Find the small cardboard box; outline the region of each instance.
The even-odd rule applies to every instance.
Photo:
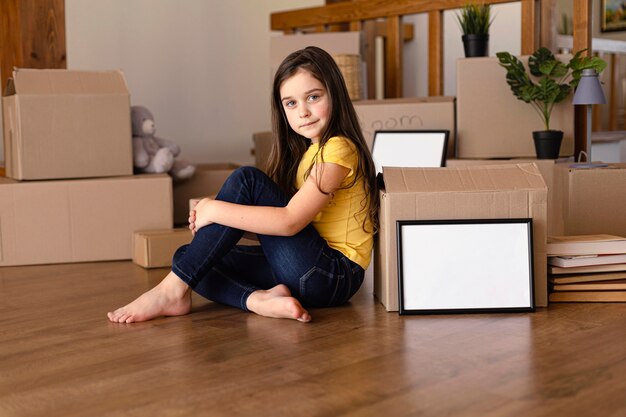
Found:
[[[455,97],[429,97],[425,98],[407,98],[376,100],[364,100],[353,103],[367,143],[371,150],[375,131],[380,130],[434,130],[441,129],[450,131],[447,156],[451,159],[455,154],[456,118],[455,111]]]
[[[536,164],[511,164],[504,165],[446,168],[384,168],[385,190],[381,190],[380,229],[375,243],[374,282],[374,293],[388,311],[398,311],[398,281],[396,224],[398,220],[486,219],[499,218],[533,218],[534,281],[536,306],[547,306],[547,267],[546,258],[547,188]]]
[[[5,178],[0,178],[0,266],[119,260],[132,258],[133,251],[131,245],[132,235],[136,230],[172,227],[172,181],[168,175],[145,175],[76,180],[19,182]]]
[[[554,176],[555,166],[559,163],[567,162],[566,158],[555,160],[521,159],[482,160],[480,159],[449,159],[446,166],[451,167],[469,166],[492,165],[527,163],[532,163],[536,164],[547,186],[548,193],[547,196],[547,205],[548,215],[547,219],[548,235],[558,235],[556,227],[561,213],[556,208],[554,202]],[[573,157],[571,161],[573,162]]]
[[[517,99],[512,93],[506,81],[506,71],[499,64],[496,57],[477,57],[457,60],[457,158],[512,158],[535,157],[536,153],[531,132],[545,129],[540,116],[531,104]],[[554,106],[550,121],[550,129],[563,130],[564,134],[559,156],[571,156],[574,152],[574,108],[571,94],[569,98]],[[529,57],[520,57],[525,66]]]
[[[557,217],[556,235],[607,234],[626,236],[626,217],[624,208],[626,207],[626,164],[621,163],[617,164],[609,164],[608,168],[581,169],[571,168],[569,164],[558,164],[555,169],[554,188],[554,194],[555,208],[561,215]]]
[[[267,166],[272,146],[272,141],[273,137],[272,132],[258,132],[253,134],[253,145],[254,143],[253,153],[255,160],[255,166],[263,171],[267,173]]]
[[[239,165],[232,163],[211,163],[209,164],[200,164],[196,166],[196,171],[193,177],[184,181],[174,183],[174,224],[178,225],[187,224],[189,215],[189,200],[192,198],[217,194],[228,177]]]
[[[190,243],[193,237],[191,231],[187,228],[178,228],[174,229],[147,230],[135,232],[133,236],[133,262],[145,268],[151,268],[170,267],[172,264],[172,257],[176,250],[181,246]]]
[[[7,88],[7,96],[3,97],[4,154],[6,161],[6,176],[14,179],[27,180],[99,177],[133,175],[129,93],[121,71],[89,71],[16,69]]]

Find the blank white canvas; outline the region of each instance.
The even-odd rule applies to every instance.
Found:
[[[372,154],[376,168],[377,173],[382,173],[382,166],[393,167],[440,167],[445,150],[445,133],[433,132],[377,132],[375,138]]]
[[[463,224],[403,225],[401,234],[403,303],[403,310],[472,309],[511,308],[531,307],[530,262],[529,223],[489,223],[487,224]]]

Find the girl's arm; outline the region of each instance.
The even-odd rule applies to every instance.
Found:
[[[342,180],[349,174],[349,169],[334,163],[321,163],[314,166],[309,177],[298,192],[291,199],[286,207],[249,206],[215,200],[205,199],[201,200],[190,214],[190,227],[193,232],[210,223],[216,223],[258,234],[288,236],[296,234],[311,222],[315,217],[328,203],[332,197],[332,193],[340,187]],[[321,189],[328,194],[323,193],[317,188],[317,175],[321,175]]]

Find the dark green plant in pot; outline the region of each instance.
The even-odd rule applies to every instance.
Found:
[[[518,99],[530,104],[539,114],[546,130],[538,132],[533,132],[533,137],[546,136],[545,132],[559,132],[562,140],[562,132],[550,130],[550,118],[555,104],[564,101],[579,83],[583,69],[594,69],[598,74],[606,68],[606,62],[597,57],[581,56],[585,50],[578,51],[567,63],[557,60],[549,49],[542,47],[530,56],[528,62],[528,68],[531,75],[535,77],[536,81],[532,79],[521,61],[507,52],[500,52],[496,54],[500,64],[506,71],[506,80],[512,92]],[[557,145],[560,149],[560,139]],[[557,153],[554,157],[558,157],[558,148]]]
[[[466,57],[488,56],[489,29],[492,22],[490,11],[490,5],[484,4],[472,3],[466,5],[461,8],[460,13],[456,15],[463,34],[462,37]]]
[[[492,22],[490,19],[490,5],[482,4],[467,4],[461,8],[460,14],[456,15],[458,20],[463,34],[488,34],[490,26]]]

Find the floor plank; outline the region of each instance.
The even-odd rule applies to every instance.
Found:
[[[420,415],[495,416],[626,415],[626,304],[556,304],[534,313],[414,316],[400,316],[386,311],[373,299],[371,277],[348,306],[312,310],[312,324],[264,318],[205,301],[195,295],[192,314],[130,325],[109,323],[104,314],[152,287],[165,275],[165,269],[147,271],[129,262],[94,263],[0,268],[0,416],[180,416],[193,415],[230,416],[242,415],[303,416],[399,416]]]

